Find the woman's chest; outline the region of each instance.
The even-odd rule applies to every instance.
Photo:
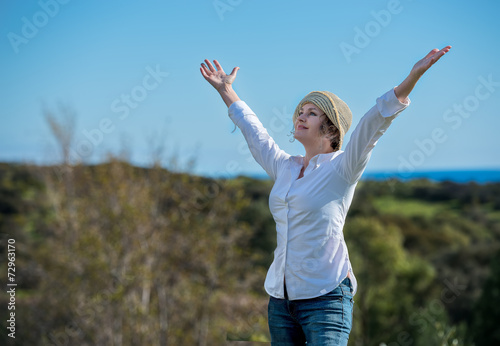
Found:
[[[300,167],[296,173],[291,170],[289,174],[278,177],[270,193],[269,204],[272,213],[289,213],[290,210],[297,212],[303,212],[326,211],[325,208],[331,209],[333,204],[341,204],[348,187],[345,181],[334,172],[323,169],[318,169],[306,175],[299,179],[297,179],[300,169]]]

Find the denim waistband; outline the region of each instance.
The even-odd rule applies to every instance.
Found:
[[[350,287],[351,293],[353,290],[353,286],[351,281],[349,277],[347,277],[339,284],[343,284],[349,287]],[[289,299],[288,296],[285,282],[284,285],[284,297],[287,301]]]

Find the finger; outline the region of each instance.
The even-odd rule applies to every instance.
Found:
[[[230,75],[234,77],[236,77],[237,72],[240,68],[239,67],[235,67],[235,69],[234,67]]]
[[[448,46],[444,48],[435,54],[435,58],[438,60],[451,49],[451,46]]]
[[[206,80],[209,76],[208,76],[203,68],[200,68],[201,73]]]
[[[205,64],[201,64],[202,67],[206,75],[209,76],[212,74],[212,71],[209,70]]]
[[[432,56],[430,65],[432,65],[435,63],[444,55],[450,50],[451,46],[448,46],[437,52]]]
[[[435,54],[435,53],[439,51],[437,48],[435,48],[431,50],[424,58],[424,59],[429,58]]]
[[[211,72],[215,72],[216,71],[214,67],[212,65],[208,59],[206,59],[204,60],[206,64],[210,70]]]
[[[224,71],[222,67],[217,60],[214,60],[214,63],[218,71],[220,71],[224,73]]]
[[[424,58],[429,58],[429,57],[433,60],[437,61],[440,58],[451,49],[451,46],[447,46],[440,50],[436,49],[431,50],[431,52]]]
[[[452,47],[453,46],[448,46],[444,47],[441,51],[443,51],[445,53],[449,52]]]

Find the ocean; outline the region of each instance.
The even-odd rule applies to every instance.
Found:
[[[365,180],[385,180],[395,178],[404,181],[416,179],[426,179],[439,182],[444,181],[450,181],[460,183],[476,182],[481,184],[495,182],[500,182],[500,170],[450,170],[448,171],[417,171],[409,173],[405,173],[386,171],[382,171],[372,172],[368,171],[364,173],[362,179]]]
[[[362,180],[386,180],[394,178],[403,181],[418,179],[426,179],[437,182],[448,181],[459,183],[464,183],[475,182],[480,184],[500,182],[500,169],[495,170],[453,170],[431,171],[417,171],[409,173],[403,173],[395,171],[365,171],[362,177]],[[260,179],[270,179],[264,172],[263,174],[259,174],[249,175],[253,178]]]

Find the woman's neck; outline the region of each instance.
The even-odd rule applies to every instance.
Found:
[[[324,154],[331,153],[334,151],[333,150],[329,144],[328,147],[324,149],[320,147],[312,148],[306,148],[306,154],[304,158],[304,164],[303,162],[304,169],[304,171],[307,167],[311,159],[315,156],[319,154]]]

